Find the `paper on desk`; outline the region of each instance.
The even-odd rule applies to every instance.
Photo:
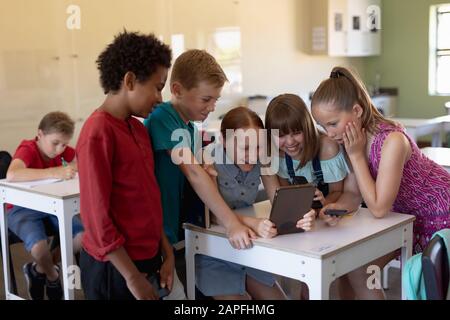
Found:
[[[13,186],[29,188],[33,188],[37,186],[51,184],[57,182],[64,181],[61,179],[52,178],[50,179],[46,179],[30,181],[18,182],[8,182],[4,181],[5,184]]]

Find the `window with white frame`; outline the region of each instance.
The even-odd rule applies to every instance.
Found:
[[[432,95],[450,95],[450,4],[441,4],[439,5],[431,6],[430,15],[430,41],[429,64],[429,93]]]
[[[216,59],[223,69],[229,81],[224,86],[222,93],[223,96],[234,95],[242,93],[242,81],[241,58],[241,32],[239,27],[225,27],[215,29],[209,40],[208,50]]]

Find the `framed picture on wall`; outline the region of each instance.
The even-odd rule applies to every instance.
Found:
[[[335,13],[334,19],[334,23],[335,31],[338,32],[342,31],[343,27],[343,17],[342,13]]]
[[[353,24],[352,27],[353,30],[360,30],[360,16],[353,16],[352,19]]]

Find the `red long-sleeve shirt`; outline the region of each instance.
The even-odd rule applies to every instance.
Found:
[[[162,225],[162,211],[159,188],[154,173],[154,164],[151,143],[145,128],[138,120],[131,117],[126,120],[118,119],[106,112],[96,110],[87,120],[83,127],[76,147],[80,184],[80,212],[85,231],[82,243],[85,250],[92,256],[98,260],[105,262],[107,254],[123,246],[132,260],[140,260],[152,258],[157,254],[161,237]]]

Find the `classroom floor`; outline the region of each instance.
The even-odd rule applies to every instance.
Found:
[[[22,268],[25,263],[31,261],[31,257],[25,249],[23,243],[20,243],[10,246],[13,258],[14,270],[16,278],[18,291],[18,295],[24,298],[27,298],[25,277]],[[0,284],[0,300],[4,300],[5,298],[4,280],[3,267],[3,263],[1,263],[0,268],[0,277],[1,275]],[[84,300],[84,295],[82,290],[75,290],[75,300]]]
[[[25,250],[22,244],[19,243],[12,246],[13,261],[19,294],[22,297],[26,297],[25,281],[24,276],[22,271],[22,267],[26,262],[30,261],[30,256]],[[398,300],[401,298],[400,277],[400,270],[395,268],[391,268],[389,274],[389,281],[390,289],[386,291],[387,300]],[[3,268],[3,265],[0,263],[0,301],[5,299]],[[177,267],[182,270],[185,270],[184,255],[184,250],[181,250],[176,256]],[[82,290],[75,290],[75,300],[83,300],[84,296]],[[336,299],[336,288],[332,284],[330,293],[331,299]],[[178,274],[181,280],[185,285],[185,272]],[[290,293],[294,296],[298,296],[293,288]]]

